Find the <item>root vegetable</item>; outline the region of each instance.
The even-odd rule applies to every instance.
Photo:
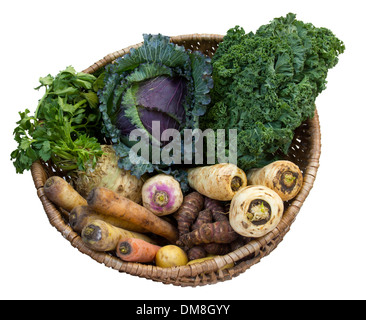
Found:
[[[89,223],[95,220],[102,220],[113,225],[113,226],[122,228],[131,231],[142,233],[146,233],[147,230],[139,226],[127,221],[111,216],[96,212],[88,206],[86,205],[84,206],[78,206],[73,209],[70,213],[69,218],[69,223],[73,230],[77,232],[81,232],[84,227]]]
[[[224,255],[230,252],[231,252],[231,247],[229,243],[207,243],[209,244],[204,244],[203,247],[206,253],[216,255]]]
[[[156,254],[161,247],[147,242],[141,239],[133,238],[128,239],[120,240],[117,246],[116,253],[119,258],[125,261],[134,262],[140,262],[144,263],[147,262],[151,262],[155,259]]]
[[[125,230],[124,229],[115,227],[108,223],[101,220],[96,220],[86,225],[82,230],[81,236],[84,243],[90,248],[96,251],[112,251],[116,250],[117,244],[121,239],[134,238],[138,238],[146,241],[150,243],[155,244],[155,242],[147,236],[142,234]]]
[[[218,243],[229,243],[235,240],[238,235],[233,229],[230,225],[229,221],[221,221],[217,222],[204,224],[199,228],[189,233],[182,235],[179,240],[178,243],[186,246],[190,248],[196,245],[213,242]]]
[[[158,174],[145,182],[142,188],[142,202],[144,207],[145,207],[158,216],[162,216],[170,214],[178,210],[181,205],[183,201],[183,194],[178,181],[171,176],[164,174]]]
[[[188,263],[188,259],[187,255],[182,249],[177,246],[173,245],[166,245],[161,248],[157,253],[155,257],[155,262],[157,266],[164,268],[170,268],[172,267],[185,265]]]
[[[141,203],[142,197],[141,192],[143,184],[143,178],[139,179],[131,174],[131,172],[119,168],[118,163],[118,159],[119,159],[111,145],[102,145],[101,147],[103,152],[102,156],[99,158],[97,163],[93,169],[90,165],[85,171],[79,171],[75,178],[73,180],[74,187],[85,199],[94,187],[105,187],[115,192],[119,195],[131,200],[137,203]]]
[[[264,235],[273,230],[279,223],[283,215],[284,207],[283,201],[277,193],[265,186],[248,186],[235,195],[231,203],[229,218],[232,228],[238,233],[243,236],[256,238]]]
[[[188,259],[189,260],[194,260],[206,257],[207,253],[203,247],[202,245],[198,245],[191,248],[187,251]]]
[[[302,186],[303,180],[303,176],[301,171],[299,167],[295,164],[289,161],[282,160],[276,161],[262,168],[255,169],[249,170],[247,176],[249,185],[263,185],[273,190],[278,193],[283,201],[287,201],[293,199],[297,195],[300,190]]]
[[[200,227],[204,224],[207,223],[211,223],[212,221],[212,213],[210,209],[206,209],[204,210],[199,212],[198,216],[196,220],[193,224],[192,226],[192,230],[198,229]]]
[[[243,170],[242,170],[233,164],[225,163],[227,164],[218,164],[209,166],[193,168],[188,170],[188,181],[190,186],[197,191],[205,196],[216,200],[225,201],[230,201],[238,190],[239,190],[247,185],[247,177]]]
[[[86,205],[87,203],[86,199],[81,196],[67,181],[62,178],[58,176],[52,176],[45,181],[44,188],[44,192],[48,199],[58,206],[64,209],[69,213],[74,207],[82,205]]]
[[[220,201],[206,197],[205,198],[204,207],[211,210],[213,214],[215,213],[226,214],[226,212],[224,206]]]
[[[178,231],[172,224],[160,218],[142,206],[124,197],[120,196],[114,192],[106,188],[99,187],[92,190],[87,198],[88,204],[95,211],[108,215],[113,216],[132,223],[163,237],[173,243],[177,242],[178,236]]]
[[[180,238],[184,234],[189,233],[192,225],[196,219],[199,213],[202,209],[204,204],[204,197],[200,193],[196,192],[192,192],[185,196],[183,200],[183,203],[175,215],[178,224],[179,236]]]

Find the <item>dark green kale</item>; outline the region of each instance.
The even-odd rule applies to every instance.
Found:
[[[336,38],[330,30],[323,28],[316,28],[311,24],[296,20],[296,16],[290,12],[286,17],[276,18],[270,24],[262,26],[254,33],[247,33],[238,26],[228,31],[212,59],[214,87],[211,93],[212,102],[206,115],[202,117],[201,124],[202,128],[223,129],[238,129],[238,166],[245,170],[254,167],[260,167],[274,160],[276,153],[288,153],[294,134],[294,130],[304,121],[314,116],[316,98],[326,87],[326,78],[329,69],[334,67],[338,62],[338,56],[346,50],[343,42]]]

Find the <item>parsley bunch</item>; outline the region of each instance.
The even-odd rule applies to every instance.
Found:
[[[39,79],[41,84],[36,90],[43,87],[47,90],[39,102],[34,115],[30,115],[29,109],[19,113],[21,119],[17,122],[17,126],[14,131],[14,138],[18,145],[17,149],[10,154],[17,173],[22,173],[30,168],[33,162],[40,160],[45,162],[50,161],[57,169],[65,171],[76,170],[84,170],[88,164],[95,165],[98,158],[102,153],[100,142],[102,138],[99,131],[101,126],[101,116],[99,111],[97,91],[103,81],[95,76],[76,71],[71,65],[54,77],[50,75]]]

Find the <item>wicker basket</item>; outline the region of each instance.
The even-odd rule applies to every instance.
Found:
[[[321,145],[320,127],[317,111],[314,118],[304,123],[297,129],[288,158],[300,167],[304,175],[304,181],[302,189],[295,199],[285,203],[285,211],[282,219],[276,229],[262,237],[253,240],[244,246],[226,255],[196,264],[171,268],[161,268],[156,266],[137,263],[124,262],[110,254],[93,251],[84,244],[79,234],[75,233],[64,219],[61,210],[48,200],[44,193],[43,186],[48,177],[56,173],[46,165],[36,161],[30,170],[37,190],[37,194],[42,203],[51,225],[55,227],[71,245],[98,262],[121,272],[168,284],[180,286],[200,286],[229,280],[243,273],[275,249],[289,230],[312,187],[318,170]],[[193,50],[199,50],[211,57],[224,36],[218,35],[200,34],[172,37],[172,42]],[[89,73],[94,72],[127,53],[130,49],[139,47],[141,43],[108,55],[83,71]],[[234,266],[228,269],[220,270],[224,265],[234,262]]]

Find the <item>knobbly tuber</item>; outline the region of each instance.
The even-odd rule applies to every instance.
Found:
[[[178,227],[179,237],[190,232],[190,228],[196,219],[199,213],[202,209],[204,204],[204,198],[199,192],[193,192],[188,194],[188,195],[184,197],[182,205],[179,209],[175,215],[176,221],[177,219]]]
[[[198,216],[196,220],[193,224],[191,229],[193,230],[197,229],[201,226],[206,223],[211,223],[212,221],[212,213],[210,209],[206,209],[204,210],[199,212]]]
[[[220,221],[216,222],[204,224],[199,228],[181,236],[178,243],[186,246],[190,248],[196,245],[204,243],[209,243],[213,242],[218,243],[229,243],[233,241],[237,238],[238,234],[234,231],[229,222],[230,221]]]
[[[188,258],[190,261],[206,257],[207,253],[202,245],[198,245],[191,248],[187,251]]]
[[[205,244],[204,243],[203,248],[207,254],[218,255],[224,255],[230,252],[231,252],[231,247],[230,243],[216,243],[212,242],[212,243]]]
[[[209,209],[213,212],[219,212],[223,214],[225,214],[225,210],[223,205],[222,202],[217,200],[206,197],[205,198],[204,203],[204,207],[205,209]]]

